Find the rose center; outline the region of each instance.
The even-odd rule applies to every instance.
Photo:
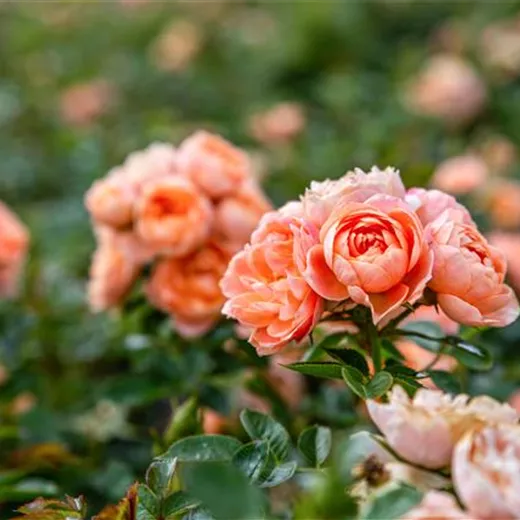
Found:
[[[153,199],[151,207],[151,212],[155,218],[164,218],[164,217],[181,215],[185,214],[189,208],[189,197],[174,197],[163,195],[156,195]]]

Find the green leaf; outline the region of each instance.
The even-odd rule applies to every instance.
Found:
[[[265,440],[274,454],[278,461],[285,461],[288,455],[290,446],[290,438],[288,433],[282,425],[269,416],[252,410],[246,409],[241,412],[240,419],[244,428],[250,437],[254,440]]]
[[[422,493],[416,489],[406,484],[401,484],[390,489],[386,489],[374,497],[363,512],[361,516],[361,520],[392,520],[400,518],[413,508],[419,504],[422,499]]]
[[[13,502],[22,502],[32,500],[36,497],[42,497],[44,498],[56,496],[58,494],[59,490],[55,483],[41,478],[28,478],[10,486],[3,486],[0,489],[0,503],[12,501]]]
[[[276,466],[270,475],[266,479],[261,482],[260,487],[264,488],[268,488],[277,486],[290,479],[294,474],[297,468],[297,462],[292,461]]]
[[[366,386],[366,393],[368,398],[373,399],[377,398],[385,394],[392,386],[394,381],[392,375],[388,372],[384,371],[380,371],[374,375],[374,376]]]
[[[312,466],[318,467],[325,461],[331,450],[331,432],[329,428],[316,426],[311,426],[303,431],[300,435],[298,441],[298,448]]]
[[[143,484],[139,484],[137,491],[137,509],[136,520],[155,520],[160,511],[160,505],[158,497],[153,492],[150,488]]]
[[[418,389],[424,387],[421,383],[414,378],[402,375],[394,375],[394,384],[400,385],[407,393],[411,397],[413,397]]]
[[[345,345],[349,339],[349,335],[345,332],[339,332],[328,335],[319,342],[316,347],[323,350],[334,349],[338,349],[341,344]]]
[[[199,502],[191,497],[183,491],[176,491],[168,496],[163,502],[162,513],[166,520],[175,520],[178,516],[186,514],[189,511],[199,506]]]
[[[253,483],[259,480],[268,462],[269,446],[266,441],[255,441],[241,447],[235,454],[233,458],[233,462]]]
[[[86,503],[82,497],[75,498],[67,496],[65,500],[46,500],[42,498],[38,498],[27,504],[17,509],[23,516],[14,518],[11,520],[82,520],[86,514]],[[114,516],[110,520],[116,520]]]
[[[452,373],[446,371],[436,370],[431,370],[427,372],[436,386],[440,389],[448,393],[453,394],[457,394],[461,392],[461,388],[460,384],[456,378]]]
[[[356,368],[365,375],[368,376],[369,372],[369,367],[367,362],[365,358],[362,354],[357,351],[353,349],[325,349],[326,352],[332,357],[337,360],[344,365],[351,366]]]
[[[410,334],[410,337],[413,338],[413,342],[429,351],[436,353],[438,352],[443,341],[445,335],[440,326],[436,323],[428,321],[415,321],[406,324],[402,329],[412,333],[412,332],[428,336],[434,339],[429,339]]]
[[[393,359],[400,361],[404,361],[404,357],[402,354],[388,338],[381,338],[380,341],[381,348]]]
[[[198,464],[187,464],[181,471],[187,492],[201,503],[203,508],[208,510],[216,520],[258,520],[264,517],[264,498],[260,489],[251,486],[246,476],[236,467],[228,462],[206,462]]]
[[[223,435],[196,435],[180,440],[173,444],[161,458],[168,458],[170,459],[177,458],[179,462],[191,461],[193,462],[216,461],[224,461],[231,460],[234,454],[241,444],[238,440],[232,437]]]
[[[493,362],[492,356],[486,349],[481,346],[474,345],[460,339],[461,338],[449,337],[449,343],[451,347],[449,354],[456,358],[460,363],[471,369],[479,371],[485,371],[492,368]]]
[[[341,373],[342,365],[338,363],[330,362],[298,362],[282,366],[286,366],[285,367],[303,374],[322,378],[337,379],[341,379],[342,377]]]
[[[137,494],[138,484],[134,483],[128,490],[125,497],[116,505],[108,505],[99,513],[92,518],[92,520],[135,520],[136,516],[136,512]]]
[[[192,397],[179,406],[176,406],[175,402],[172,402],[172,407],[175,411],[172,416],[164,434],[164,441],[166,446],[167,446],[178,440],[201,431],[199,428],[200,423],[198,409],[198,401],[196,398]]]
[[[347,385],[352,391],[356,395],[363,399],[367,399],[367,393],[365,385],[365,378],[361,372],[357,369],[353,367],[344,367],[342,370],[342,375],[344,380]]]
[[[154,493],[161,497],[165,497],[169,492],[170,485],[173,478],[176,466],[177,460],[176,458],[164,457],[154,459],[146,473],[146,483]]]

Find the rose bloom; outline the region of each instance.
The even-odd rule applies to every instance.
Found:
[[[210,408],[203,408],[202,413],[202,429],[205,434],[219,434],[223,433],[226,429],[228,422],[227,418],[223,415],[216,411]]]
[[[178,164],[180,171],[188,177],[207,195],[212,198],[218,198],[236,193],[244,181],[252,176],[251,167],[249,160],[246,154],[221,137],[204,131],[199,131],[182,142],[178,152]]]
[[[469,211],[452,196],[438,190],[428,190],[420,188],[413,188],[407,191],[405,199],[408,204],[413,207],[423,226],[426,226],[432,222],[447,209],[455,209],[461,214],[465,223],[470,224],[474,224]]]
[[[252,233],[258,224],[261,216],[273,208],[257,184],[251,181],[244,184],[237,193],[232,196],[222,199],[215,208],[215,226],[217,231],[226,239],[235,244],[241,246],[248,241]]]
[[[326,299],[339,301],[348,299],[354,303],[371,308],[373,320],[377,324],[397,311],[406,302],[414,303],[421,295],[431,275],[432,257],[423,233],[423,228],[417,216],[404,201],[395,197],[383,195],[375,195],[362,203],[342,201],[335,207],[319,232],[319,241],[307,249],[304,276],[316,292]]]
[[[500,250],[505,257],[507,264],[507,274],[512,284],[516,291],[520,291],[520,235],[515,233],[509,233],[496,231],[490,234],[487,238],[490,244]]]
[[[514,181],[507,181],[503,180],[496,183],[488,188],[488,192],[486,193],[488,210],[492,223],[496,226],[501,228],[512,229],[520,226],[520,184]]]
[[[456,210],[445,210],[427,229],[431,237],[431,246],[434,256],[434,268],[429,286],[436,294],[438,303],[447,316],[462,324],[474,326],[505,326],[511,323],[518,317],[519,311],[518,303],[511,288],[504,284],[506,265],[504,255],[496,248],[490,245],[474,226],[464,221],[464,214]]]
[[[212,227],[213,209],[209,200],[189,180],[179,177],[167,177],[148,183],[144,186],[142,195],[137,202],[135,212],[135,230],[144,243],[156,249],[160,249],[170,256],[178,257],[191,253],[208,239]]]
[[[202,36],[198,27],[189,21],[183,20],[178,20],[169,25],[159,36],[154,42],[150,50],[151,59],[158,70],[169,72],[174,72],[181,71],[187,68],[197,55],[202,45]]]
[[[68,124],[79,127],[87,126],[106,112],[115,99],[115,93],[114,86],[106,80],[101,79],[83,83],[77,84],[68,88],[61,94],[60,107],[62,119]]]
[[[306,124],[305,117],[302,106],[297,103],[285,102],[287,103],[279,103],[270,109],[252,116],[249,122],[249,133],[256,139],[262,143],[267,144],[283,144],[289,142],[302,132]]]
[[[413,111],[421,115],[437,117],[451,124],[462,124],[474,118],[481,110],[486,98],[485,85],[470,64],[457,56],[446,54],[440,54],[431,58],[419,75],[409,87],[406,93],[405,103]]]
[[[495,136],[486,140],[481,146],[480,153],[487,165],[489,170],[493,174],[501,174],[508,173],[511,168],[515,163],[517,159],[517,150],[515,145],[509,140],[502,136]]]
[[[88,285],[88,300],[90,307],[95,313],[119,306],[130,291],[140,272],[141,264],[119,245],[114,237],[107,237],[102,240],[93,256],[90,272],[90,277]]]
[[[231,253],[225,245],[214,241],[210,242],[187,257],[177,258],[166,258],[158,262],[155,266],[146,289],[146,293],[152,305],[171,315],[176,331],[184,337],[196,337],[202,335],[210,329],[220,317],[220,311],[225,299],[218,285],[230,260]]]
[[[423,498],[419,505],[401,517],[402,520],[469,520],[468,514],[460,509],[454,497],[448,493],[436,491],[429,491]]]
[[[0,297],[12,297],[17,293],[19,279],[29,244],[29,234],[26,228],[18,218],[4,203],[0,202]]]
[[[487,396],[479,396],[470,401],[468,396],[462,394],[452,398],[440,391],[419,389],[412,400],[401,386],[394,386],[389,395],[388,403],[382,403],[372,400],[366,401],[370,416],[379,429],[384,435],[389,445],[396,453],[409,462],[431,469],[443,468],[449,464],[455,444],[465,432],[482,425],[498,423],[517,423],[518,415],[509,405],[499,403]]]
[[[520,21],[517,17],[516,19],[501,21],[486,27],[482,33],[481,42],[481,58],[487,65],[499,72],[511,77],[516,77],[520,71]]]
[[[431,181],[432,186],[442,191],[457,195],[463,195],[469,193],[482,186],[485,182],[488,176],[488,169],[486,164],[479,156],[468,154],[447,159],[438,166],[433,175]]]
[[[516,390],[509,398],[508,402],[512,408],[514,408],[520,415],[520,390]]]
[[[519,425],[500,424],[480,429],[475,429],[467,433],[458,443],[454,452],[452,466],[452,473],[454,485],[458,495],[469,511],[478,518],[491,520],[520,518],[520,429]]]
[[[243,325],[253,330],[249,340],[256,348],[260,355],[273,354],[292,341],[298,341],[304,338],[318,322],[323,310],[323,301],[311,288],[302,277],[295,263],[295,229],[306,224],[296,216],[287,216],[279,212],[270,212],[263,217],[258,228],[252,235],[251,242],[232,259],[221,284],[223,292],[228,299],[223,308],[224,314],[237,320]]]

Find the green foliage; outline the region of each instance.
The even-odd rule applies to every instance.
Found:
[[[330,452],[332,439],[330,429],[317,426],[311,426],[304,430],[300,435],[298,442],[298,448],[312,466],[320,467],[324,463]]]
[[[422,500],[422,493],[410,486],[405,484],[401,484],[397,486],[385,489],[373,499],[366,509],[361,515],[361,520],[379,520],[383,518],[390,520],[401,518]]]

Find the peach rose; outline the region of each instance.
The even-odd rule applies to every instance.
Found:
[[[228,422],[227,418],[223,415],[216,411],[210,408],[203,408],[202,413],[202,429],[205,434],[219,434],[223,433],[226,429]]]
[[[302,219],[274,212],[264,215],[258,228],[252,235],[251,242],[232,259],[221,284],[223,292],[228,299],[224,306],[223,313],[253,330],[250,340],[260,355],[273,354],[292,341],[300,341],[310,332],[321,316],[323,308],[323,301],[304,280],[296,266],[294,258],[295,244],[295,229],[306,225]]]
[[[398,171],[393,168],[388,168],[384,170],[374,167],[367,173],[358,168],[353,171],[347,173],[338,180],[327,180],[320,182],[312,181],[302,200],[302,206],[305,217],[320,227],[327,219],[335,206],[339,201],[343,203],[349,202],[363,202],[372,196],[378,194],[385,194],[404,199],[406,192]]]
[[[180,171],[186,175],[206,194],[212,198],[217,198],[231,195],[237,191],[244,181],[252,175],[250,162],[246,154],[221,137],[204,131],[198,131],[183,142],[179,148],[178,162]]]
[[[495,226],[508,229],[513,229],[520,226],[520,183],[513,181],[504,181],[497,181],[494,185],[490,186],[485,196],[487,199],[487,208],[492,222]]]
[[[520,72],[520,21],[517,17],[494,23],[485,28],[482,33],[481,42],[481,57],[488,66],[505,75],[511,77],[516,77]]]
[[[0,297],[11,297],[16,293],[18,286],[19,279],[29,244],[29,234],[26,228],[17,217],[4,203],[0,202]]]
[[[96,313],[120,305],[131,289],[140,272],[141,264],[126,251],[118,245],[116,239],[107,237],[100,244],[94,254],[90,270],[90,277],[88,287],[88,301],[91,309]]]
[[[490,244],[500,250],[505,257],[507,264],[507,274],[512,284],[516,291],[520,291],[520,235],[515,233],[493,232],[487,238]]]
[[[414,112],[422,115],[436,117],[455,125],[466,123],[472,119],[482,110],[486,97],[486,91],[484,83],[470,64],[457,56],[446,54],[439,54],[432,57],[418,76],[411,84],[406,93],[405,104]]]
[[[432,186],[442,191],[458,195],[463,195],[469,193],[484,184],[488,176],[488,169],[486,164],[479,156],[468,154],[450,158],[442,162],[437,168],[433,174],[431,181]]]
[[[481,519],[507,519],[520,518],[520,429],[519,425],[500,424],[470,431],[459,441],[454,452],[452,466],[452,475],[455,488],[461,500],[472,514]]]
[[[396,453],[409,462],[431,469],[441,468],[449,464],[455,444],[464,433],[480,425],[503,423],[515,424],[518,420],[518,415],[509,405],[500,403],[486,396],[479,396],[470,401],[468,396],[462,394],[453,398],[439,391],[423,389],[419,389],[412,400],[403,388],[395,385],[389,394],[389,403],[380,403],[373,400],[367,400],[367,407],[371,418],[385,437],[389,445]]]
[[[453,496],[445,492],[435,491],[429,491],[423,498],[419,505],[401,517],[402,520],[469,520],[468,514],[461,510]]]
[[[508,402],[512,408],[514,408],[520,415],[520,390],[517,390],[509,397]]]
[[[230,197],[225,198],[219,202],[215,209],[215,222],[216,230],[224,237],[231,242],[240,246],[248,242],[262,215],[272,209],[271,205],[264,195],[259,187],[253,182],[249,182],[244,184],[236,194]]]
[[[85,205],[91,216],[96,222],[102,224],[116,228],[123,228],[132,225],[134,203],[135,199],[134,193],[130,185],[121,181],[114,176],[96,181],[88,191],[85,198]]]
[[[170,314],[173,320],[175,329],[184,337],[196,337],[202,335],[210,329],[220,317],[220,311],[225,299],[219,287],[220,280],[228,264],[231,254],[225,246],[213,241],[187,257],[177,258],[167,258],[159,261],[155,266],[146,289],[147,296],[152,304],[161,310]]]
[[[482,144],[480,152],[490,171],[493,175],[508,173],[517,160],[518,155],[516,146],[508,139],[502,136],[498,135],[489,138]]]
[[[407,191],[405,199],[408,204],[414,209],[424,227],[428,225],[447,209],[455,209],[461,212],[465,223],[472,224],[473,222],[469,211],[452,196],[438,190],[428,190],[421,188],[413,188]]]
[[[406,302],[414,303],[421,295],[431,276],[432,257],[423,233],[423,228],[418,218],[405,202],[395,197],[384,195],[376,195],[361,203],[342,201],[334,209],[320,230],[318,243],[308,249],[304,274],[309,283],[318,294],[329,300],[347,300],[369,307],[376,324],[396,311]]]
[[[86,126],[105,113],[110,105],[114,102],[115,96],[114,85],[103,79],[77,84],[68,88],[62,93],[60,101],[60,107],[62,119],[67,123],[71,125],[81,127]]]
[[[162,250],[170,256],[178,257],[192,252],[207,240],[211,231],[213,211],[210,201],[189,181],[180,177],[166,177],[147,183],[144,187],[143,192],[136,205],[135,216],[135,230],[144,243]]]
[[[446,210],[427,228],[431,241],[431,246],[434,256],[434,267],[429,287],[437,293],[437,301],[444,312],[452,319],[462,324],[474,326],[504,326],[513,322],[519,314],[518,303],[511,288],[504,284],[506,268],[505,258],[500,251],[489,244],[473,225],[465,223],[465,215],[458,210]]]
[[[302,132],[306,124],[305,117],[302,106],[296,103],[285,102],[287,103],[280,103],[265,112],[258,113],[252,116],[249,122],[249,131],[252,136],[259,141],[266,144],[277,144],[289,142]]]

